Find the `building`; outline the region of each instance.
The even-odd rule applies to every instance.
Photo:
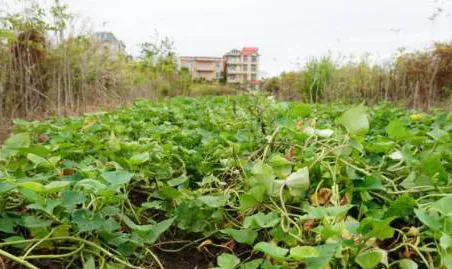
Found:
[[[125,48],[126,48],[124,43],[116,38],[114,34],[110,32],[97,32],[93,34],[93,39],[100,48],[104,51],[108,52],[112,54],[126,54]]]
[[[191,73],[194,80],[201,80],[212,81],[219,80],[223,78],[224,63],[222,58],[216,57],[180,57],[180,66],[188,69]]]
[[[260,84],[259,61],[259,57],[258,48],[252,47],[246,47],[241,50],[234,49],[225,54],[223,58],[225,64],[225,68],[226,80],[228,83],[244,85],[256,85],[256,86]]]
[[[252,47],[246,47],[240,50],[235,49],[230,51],[223,56],[223,58],[215,57],[179,57],[180,67],[188,68],[191,73],[194,80],[201,80],[212,81],[224,79],[227,83],[245,86],[252,85],[256,87],[260,85],[259,58],[258,48]]]

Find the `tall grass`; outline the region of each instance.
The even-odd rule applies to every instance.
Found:
[[[305,66],[304,73],[304,89],[305,95],[309,97],[310,102],[318,102],[325,97],[324,91],[329,87],[332,81],[334,72],[336,67],[332,60],[330,56],[326,56],[319,59],[315,58],[311,59]]]
[[[104,48],[105,44],[93,38],[89,31],[77,30],[74,17],[67,11],[67,7],[56,1],[48,8],[43,8],[32,1],[23,3],[23,10],[8,14],[5,10],[0,10],[0,126],[7,124],[16,117],[27,118],[45,117],[49,115],[60,115],[75,114],[101,107],[110,107],[131,102],[138,97],[150,98],[189,93],[191,78],[189,74],[178,70],[172,42],[167,39],[158,39],[142,44],[142,53],[139,59],[130,59],[123,53],[112,52]]]
[[[431,49],[412,52],[404,52],[394,58],[392,62],[386,65],[380,64],[372,64],[367,57],[352,61],[334,61],[330,56],[317,59],[311,59],[299,72],[284,73],[277,77],[268,79],[264,84],[264,90],[278,94],[279,98],[288,99],[296,98],[307,102],[359,102],[366,101],[371,104],[383,101],[390,101],[400,103],[412,107],[428,109],[433,106],[452,107],[452,42],[434,44]]]

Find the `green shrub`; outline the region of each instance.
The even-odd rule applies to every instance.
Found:
[[[324,91],[330,84],[332,80],[334,72],[336,67],[330,56],[326,56],[319,59],[313,58],[307,63],[303,72],[304,76],[304,90],[310,101],[315,103],[321,101],[324,96]]]

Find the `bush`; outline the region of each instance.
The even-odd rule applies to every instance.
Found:
[[[431,50],[411,52],[403,52],[388,65],[379,65],[371,64],[367,56],[355,61],[350,61],[345,63],[337,64],[328,56],[319,59],[313,58],[298,72],[283,73],[279,76],[267,79],[262,89],[286,100],[292,100],[296,99],[308,102],[362,102],[375,103],[383,101],[400,102],[411,107],[428,108],[434,105],[451,105],[452,85],[452,42],[447,43],[436,43]]]
[[[218,83],[216,84],[193,84],[191,87],[191,91],[190,96],[198,97],[199,96],[218,96],[231,95],[235,95],[240,94],[238,90],[229,85],[222,85]]]
[[[306,65],[303,72],[304,76],[304,91],[306,95],[310,101],[316,103],[322,100],[324,96],[324,91],[329,87],[332,80],[335,69],[335,65],[330,56],[326,56],[319,59],[314,58],[309,61]]]

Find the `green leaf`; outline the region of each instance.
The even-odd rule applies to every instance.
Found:
[[[45,228],[49,227],[52,223],[52,221],[46,221],[34,216],[22,216],[19,221],[18,223],[20,226],[32,229],[33,228]]]
[[[291,248],[290,251],[290,257],[295,260],[300,261],[305,260],[303,259],[317,257],[321,254],[320,253],[315,247],[307,246],[296,246],[298,247]]]
[[[131,229],[135,232],[137,232],[140,236],[146,243],[151,244],[155,242],[160,236],[162,234],[168,229],[170,228],[173,223],[176,217],[168,219],[155,224],[139,225],[136,224],[125,215],[121,214],[121,218],[124,223]]]
[[[4,143],[4,148],[12,149],[19,148],[29,147],[31,143],[31,139],[29,133],[18,133],[20,134],[15,134],[8,138]]]
[[[365,134],[368,132],[369,128],[369,121],[366,112],[366,108],[362,105],[355,107],[348,110],[343,114],[342,115],[339,120],[339,123],[345,127],[350,134],[355,135]]]
[[[448,252],[446,253],[445,254],[441,256],[441,261],[442,267],[444,267],[446,269],[452,269],[452,253]]]
[[[13,218],[7,216],[9,215],[4,214],[0,216],[0,232],[11,234],[15,234],[14,228],[16,223],[16,220]]]
[[[83,269],[96,269],[95,261],[93,257],[91,256],[90,256],[87,261],[83,264]]]
[[[74,209],[75,209],[77,205],[84,203],[86,199],[86,196],[82,194],[72,191],[65,191],[64,193],[63,191],[62,201],[62,205],[66,208],[68,212],[70,212]]]
[[[353,207],[355,206],[351,205],[342,205],[344,206],[340,206],[332,207],[334,206],[328,207],[315,207],[309,206],[304,209],[308,213],[307,218],[313,218],[318,219],[326,217],[336,217],[342,215],[344,215]]]
[[[26,207],[29,209],[32,209],[41,210],[49,214],[50,215],[52,215],[55,208],[56,207],[62,204],[62,201],[60,200],[46,200],[43,205],[38,203],[30,204]]]
[[[427,133],[427,135],[428,135],[434,139],[438,141],[446,137],[447,137],[448,134],[449,133],[441,129],[437,128]]]
[[[240,207],[240,211],[244,212],[245,211],[249,209],[253,208],[259,205],[259,203],[253,196],[246,194],[240,194],[239,199]]]
[[[90,179],[84,179],[78,182],[77,182],[74,188],[78,189],[82,189],[83,191],[87,191],[97,193],[107,188],[107,186],[100,182],[96,180]]]
[[[172,187],[175,187],[180,185],[188,181],[189,178],[185,175],[181,175],[180,177],[172,179],[168,181],[167,182],[168,185]]]
[[[43,192],[45,191],[45,187],[40,183],[36,182],[23,182],[25,183],[21,183],[17,184],[18,187],[26,189],[31,190],[38,193]]]
[[[286,255],[289,251],[288,249],[279,247],[266,242],[259,242],[254,246],[254,250],[257,251],[261,252],[269,256],[278,260],[284,260]]]
[[[5,182],[0,182],[0,194],[6,193],[14,189],[15,189],[16,186],[14,184]]]
[[[59,237],[68,236],[70,235],[70,231],[72,227],[72,225],[68,224],[63,224],[58,226],[57,225],[54,229],[54,233],[53,231],[52,237]]]
[[[258,185],[259,186],[255,186],[250,189],[247,194],[252,196],[256,201],[260,202],[260,203],[264,201],[265,196],[266,192],[266,188],[264,186]]]
[[[422,172],[426,175],[432,178],[436,177],[437,179],[443,183],[447,183],[448,181],[448,174],[441,162],[441,160],[436,156],[429,154],[428,155],[428,156],[422,159],[421,162]]]
[[[119,170],[121,171],[104,172],[102,173],[102,177],[113,186],[117,186],[127,184],[132,179],[133,175],[133,174],[123,170]]]
[[[292,105],[291,112],[298,116],[296,117],[306,117],[310,116],[311,112],[311,105],[302,103],[296,103]]]
[[[15,148],[18,152],[25,153],[29,153],[34,154],[41,157],[46,157],[50,155],[50,151],[45,147],[41,145],[32,145],[34,146],[26,147]]]
[[[233,255],[224,253],[217,258],[217,263],[220,269],[233,269],[240,263],[240,259]]]
[[[262,162],[263,161],[259,161],[253,166],[252,171],[253,176],[248,178],[247,179],[247,183],[248,185],[253,187],[258,186],[262,186],[266,188],[267,194],[271,195],[273,190],[273,185],[275,176],[274,176],[272,168],[268,165]]]
[[[107,206],[103,208],[101,212],[103,216],[118,216],[120,213],[120,209],[117,207],[111,206]]]
[[[150,160],[150,154],[148,152],[144,152],[144,153],[137,154],[131,157],[128,162],[132,165],[137,165],[142,164]]]
[[[307,167],[305,167],[300,169],[288,176],[284,183],[287,187],[288,188],[291,195],[295,197],[299,197],[307,191],[310,185],[309,175],[309,171]]]
[[[430,214],[426,211],[422,209],[415,209],[414,211],[417,218],[425,225],[429,227],[434,230],[440,230],[442,227],[442,225],[438,217]]]
[[[167,198],[176,200],[183,196],[183,193],[174,188],[171,187],[166,185],[163,185],[161,188],[161,194],[165,197]]]
[[[288,246],[293,246],[297,245],[297,240],[292,236],[289,234],[295,234],[298,232],[297,228],[293,227],[288,230],[288,232],[284,231],[279,224],[278,226],[274,227],[270,232],[271,237],[274,242],[283,242]]]
[[[270,163],[276,176],[280,178],[284,178],[288,176],[292,170],[292,163],[282,156],[280,155],[275,155],[271,158]]]
[[[209,207],[213,208],[217,208],[225,206],[229,198],[229,195],[219,194],[217,195],[208,195],[199,197],[198,199],[202,202]]]
[[[389,137],[397,141],[398,141],[405,138],[409,136],[409,133],[407,129],[400,119],[395,119],[391,121],[386,128],[386,132],[387,132]]]
[[[256,239],[258,235],[258,234],[255,230],[249,229],[237,230],[229,228],[230,229],[226,229],[222,230],[222,232],[232,237],[233,237],[233,239],[239,243],[247,244],[252,245]]]
[[[443,249],[443,250],[447,251],[452,245],[452,236],[449,235],[444,233],[441,237],[440,240],[440,245]]]
[[[392,219],[380,220],[369,218],[365,218],[367,219],[362,220],[359,226],[359,227],[358,231],[362,234],[370,238],[374,237],[381,240],[392,238],[394,234],[394,230],[390,225],[390,223]]]
[[[401,269],[418,269],[418,267],[417,263],[412,260],[408,259],[405,259],[398,261],[398,264],[400,268]]]
[[[403,182],[399,184],[405,188],[405,189],[409,189],[417,186],[416,182],[416,172],[412,171],[403,181]]]
[[[370,175],[372,176],[367,176],[362,180],[354,180],[353,182],[355,191],[356,190],[384,190],[384,189],[383,185],[379,176],[375,175]]]
[[[147,209],[156,209],[158,210],[163,208],[163,201],[151,201],[153,202],[148,202],[141,204],[141,207]]]
[[[316,248],[320,254],[319,255],[318,257],[308,258],[306,258],[306,269],[325,269],[333,258],[339,246],[340,245],[334,244],[326,244],[321,246],[317,246]]]
[[[126,225],[126,226],[135,231],[146,232],[148,232],[154,229],[154,224],[140,225],[135,224],[129,217],[123,214],[121,214],[121,219]]]
[[[170,228],[174,222],[176,218],[174,217],[160,222],[154,225],[153,225],[152,229],[147,232],[144,236],[144,240],[145,240],[147,244],[152,244],[156,242],[162,234]]]
[[[77,225],[78,229],[78,231],[82,233],[84,232],[88,232],[102,229],[103,225],[105,224],[105,220],[100,216],[100,214],[90,211],[86,209],[79,209],[72,213],[72,222]]]
[[[30,153],[28,154],[27,155],[27,159],[31,161],[37,167],[47,164],[47,165],[49,164],[47,160],[44,158],[34,154]]]
[[[108,145],[111,150],[115,152],[117,152],[121,150],[121,145],[119,139],[117,139],[114,132],[112,131],[110,135],[109,142],[108,140]]]
[[[448,195],[435,202],[430,205],[430,208],[444,215],[452,215],[452,195]]]
[[[262,259],[256,259],[245,263],[240,266],[240,269],[258,269],[261,264],[262,264],[264,260]]]
[[[381,252],[381,251],[372,250],[370,251],[362,252],[357,255],[355,259],[355,261],[361,268],[366,269],[372,269],[380,263],[381,263],[383,258],[384,258]]]
[[[44,186],[44,189],[46,193],[53,193],[58,192],[64,189],[72,183],[69,181],[53,181],[48,184]]]
[[[280,223],[280,217],[278,213],[276,212],[271,212],[267,214],[265,214],[261,212],[251,216],[246,217],[243,224],[244,228],[251,228],[255,229],[262,228],[270,228],[275,226]]]
[[[409,195],[408,194],[404,194],[404,195],[398,197],[395,201],[391,202],[390,206],[386,212],[385,215],[386,218],[395,217],[399,218],[403,218],[412,214],[415,206],[416,205],[416,201]]]
[[[23,237],[21,236],[12,236],[5,238],[3,241],[7,243],[12,242],[22,241],[27,240]],[[20,249],[26,249],[27,246],[29,246],[29,244],[25,243],[16,244],[18,243],[14,244],[14,247]]]

